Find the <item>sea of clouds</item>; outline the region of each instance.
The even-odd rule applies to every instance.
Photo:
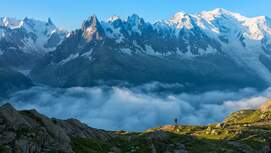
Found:
[[[41,113],[51,117],[64,119],[71,118],[76,118],[92,127],[110,130],[120,130],[139,131],[168,124],[173,124],[173,119],[178,118],[181,124],[207,124],[221,121],[232,112],[242,109],[256,108],[271,97],[271,88],[259,92],[251,88],[245,88],[235,92],[227,91],[211,91],[197,94],[181,93],[177,94],[169,93],[153,92],[158,85],[165,87],[172,87],[172,85],[164,85],[155,83],[145,85],[131,88],[121,87],[107,87],[103,86],[86,88],[87,87],[75,87],[66,89],[45,87],[36,87],[16,93],[8,100],[0,103],[10,102],[18,109],[35,109]],[[179,85],[173,85],[174,87]]]

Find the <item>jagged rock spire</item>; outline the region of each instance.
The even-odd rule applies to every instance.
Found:
[[[86,40],[90,41],[94,39],[95,40],[100,40],[104,38],[105,34],[105,33],[100,23],[95,15],[92,15],[94,16],[90,16],[87,20],[86,19],[83,23],[81,27],[81,28],[83,32],[83,36]]]
[[[134,14],[128,17],[128,22],[131,24],[135,25],[144,24],[145,23],[144,19],[139,17],[137,14]]]
[[[52,18],[48,18],[47,25],[54,25],[54,24],[51,19]]]

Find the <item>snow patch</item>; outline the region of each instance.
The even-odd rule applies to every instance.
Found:
[[[121,53],[126,53],[124,54],[132,55],[132,50],[129,48],[124,48],[120,49]]]
[[[20,70],[16,70],[26,76],[28,76],[30,74],[31,70],[26,69],[28,70],[22,69],[23,70],[18,69]]]
[[[86,52],[81,55],[82,57],[86,57],[89,61],[92,61],[93,58],[92,57],[93,49],[89,50],[91,51]]]
[[[79,55],[79,53],[75,53],[77,54],[72,54],[68,57],[65,59],[64,59],[58,63],[61,65],[62,65],[72,60],[77,58]]]
[[[208,54],[212,54],[217,53],[217,49],[213,48],[210,46],[209,45],[207,49],[205,49],[205,50],[200,48],[198,51],[200,56]]]
[[[18,20],[14,18],[5,17],[1,17],[0,20],[0,26],[7,27],[11,29],[13,29],[18,28],[22,26],[22,21],[20,20]]]
[[[112,16],[106,21],[109,22],[113,22],[121,18],[118,16]]]

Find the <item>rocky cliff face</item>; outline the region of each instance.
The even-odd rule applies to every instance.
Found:
[[[147,153],[207,153],[211,152],[218,153],[224,152],[231,153],[269,153],[271,150],[271,136],[270,132],[271,122],[271,110],[262,109],[254,110],[243,110],[234,113],[227,117],[224,122],[216,124],[211,124],[207,126],[173,125],[169,125],[157,128],[150,129],[143,132],[107,131],[91,128],[75,119],[61,120],[46,117],[34,110],[17,111],[10,104],[6,104],[0,107],[0,152],[3,153],[89,153],[126,153],[130,152]]]
[[[73,153],[74,152],[71,145],[72,141],[71,138],[76,137],[93,139],[105,141],[112,137],[110,133],[90,128],[76,120],[71,119],[66,121],[54,119],[50,119],[40,114],[34,110],[26,111],[18,111],[13,108],[10,104],[5,104],[0,109],[0,144],[1,152],[5,151],[6,152],[26,153],[59,152]]]

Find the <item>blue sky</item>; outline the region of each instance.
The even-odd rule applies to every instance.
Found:
[[[262,15],[271,16],[271,0],[1,0],[0,11],[0,16],[7,16],[19,18],[28,17],[46,20],[50,16],[55,23],[55,24],[63,28],[70,29],[78,28],[84,19],[93,14],[97,15],[99,19],[106,19],[112,15],[118,15],[122,17],[126,17],[134,13],[135,13],[142,17],[148,21],[153,22],[157,20],[170,18],[175,12],[182,11],[189,13],[196,13],[205,10],[211,10],[215,8],[223,8],[240,13],[247,16],[257,16]]]

